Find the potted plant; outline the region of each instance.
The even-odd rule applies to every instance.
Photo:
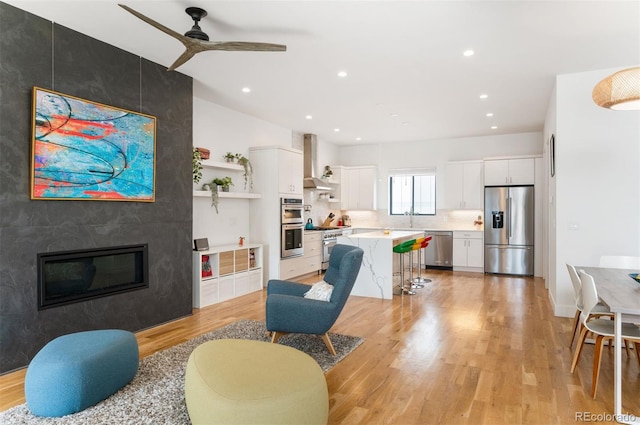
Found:
[[[231,153],[232,152],[228,152],[224,155],[224,160],[225,158],[226,162],[232,163],[236,159],[236,155]]]
[[[249,183],[249,188],[252,189],[253,187],[253,182],[252,175],[253,173],[252,166],[248,158],[240,154],[239,153],[238,162],[239,165],[243,166],[244,170],[244,189],[248,188],[247,187],[247,183]]]
[[[198,183],[202,177],[202,155],[198,148],[194,147],[193,148],[192,164],[193,166],[193,182]]]
[[[205,190],[209,190],[211,193],[212,206],[216,208],[216,213],[220,212],[218,210],[219,196],[218,187],[221,186],[223,192],[229,192],[229,187],[233,185],[232,179],[228,176],[223,178],[215,178],[209,183],[203,184],[202,189]]]
[[[223,178],[214,178],[212,182],[216,185],[222,187],[222,191],[225,192],[229,192],[229,188],[234,185],[231,178],[227,176]]]

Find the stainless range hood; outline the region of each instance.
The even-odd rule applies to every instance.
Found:
[[[317,136],[313,134],[304,134],[304,181],[303,188],[312,188],[320,190],[332,190],[332,188],[323,180],[317,177]]]

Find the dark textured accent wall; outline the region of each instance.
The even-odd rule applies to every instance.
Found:
[[[119,328],[134,331],[160,324],[192,313],[191,258],[192,213],[192,188],[190,163],[192,140],[192,78],[176,72],[167,72],[166,68],[114,47],[0,2],[0,373],[26,366],[41,347],[59,335],[91,329]],[[95,201],[30,201],[31,96],[33,85],[105,104],[152,115],[157,118],[156,149],[156,201],[152,203]],[[146,243],[149,247],[149,288],[41,311],[37,310],[36,253]]]

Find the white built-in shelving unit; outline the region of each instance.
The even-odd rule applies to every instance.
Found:
[[[193,251],[193,304],[195,308],[200,308],[263,289],[263,246],[259,244],[244,244],[243,246],[237,245],[229,245],[212,247],[205,251]]]

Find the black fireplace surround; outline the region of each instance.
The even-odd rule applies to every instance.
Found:
[[[145,288],[149,286],[148,275],[148,251],[147,244],[47,253],[41,253],[37,255],[38,274],[38,309],[40,310],[119,293]]]

